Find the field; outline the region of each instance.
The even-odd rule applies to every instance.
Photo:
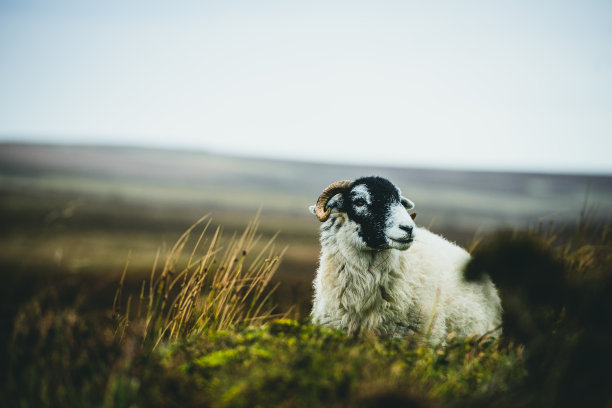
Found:
[[[580,397],[585,402],[612,404],[598,378],[604,359],[593,364],[587,346],[596,350],[611,337],[597,319],[609,319],[610,244],[607,229],[612,208],[612,176],[466,172],[407,168],[377,168],[239,158],[206,153],[111,147],[88,147],[0,144],[0,272],[2,276],[2,350],[12,350],[2,357],[3,392],[14,405],[82,406],[94,403],[109,406],[381,406],[394,399],[415,406],[487,406],[495,399],[508,406],[556,406],[581,401],[567,395],[567,390],[593,391]],[[510,321],[523,313],[531,317],[508,329],[509,337],[498,343],[461,342],[445,350],[428,349],[411,343],[368,338],[353,339],[306,324],[318,254],[318,222],[307,210],[324,187],[334,181],[372,174],[388,177],[416,204],[417,222],[469,248],[483,248],[482,262],[505,262],[496,257],[495,242],[532,252],[532,258],[549,253],[562,261],[563,281],[552,279],[546,305],[528,296],[533,279],[526,275],[523,289],[517,291],[514,280],[503,288],[509,299],[523,298],[515,309],[506,307]],[[130,295],[137,300],[143,279],[147,281],[156,258],[166,259],[180,235],[199,218],[210,213],[209,236],[220,226],[224,235],[218,247],[232,249],[231,236],[239,235],[260,210],[259,239],[248,252],[257,253],[275,236],[271,256],[285,252],[269,286],[280,285],[265,304],[277,306],[271,314],[285,317],[263,327],[238,324],[217,330],[207,329],[198,336],[183,336],[152,349],[141,339],[136,318],[117,340],[118,314],[109,316],[122,273],[129,262],[120,300],[124,308],[121,317],[134,318],[125,308]],[[588,370],[591,383],[584,386],[567,373],[569,369]],[[527,237],[502,237],[495,230],[530,231]],[[585,319],[585,313],[597,310],[597,318]],[[544,250],[530,240],[543,241]],[[565,383],[577,384],[563,392]],[[545,353],[542,342],[551,345]]]

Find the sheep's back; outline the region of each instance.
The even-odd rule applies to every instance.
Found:
[[[415,242],[404,254],[409,273],[413,275],[412,279],[420,280],[420,284],[414,285],[415,291],[428,319],[434,323],[431,330],[436,331],[439,336],[446,336],[451,330],[460,336],[487,332],[501,323],[501,303],[496,288],[488,277],[476,282],[469,282],[464,279],[463,271],[471,256],[462,248],[440,236],[422,228],[418,228],[415,233]]]

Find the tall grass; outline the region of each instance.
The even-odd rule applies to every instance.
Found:
[[[585,279],[590,280],[602,278],[612,259],[612,243],[609,236],[611,222],[596,222],[596,216],[599,209],[597,205],[588,203],[588,188],[582,208],[578,214],[575,228],[567,231],[568,225],[564,226],[565,230],[558,228],[552,220],[547,223],[540,221],[527,231],[530,235],[540,238],[545,246],[559,259],[565,264],[565,279],[571,283],[578,283]]]
[[[209,330],[219,330],[261,322],[274,317],[274,306],[270,304],[270,297],[278,286],[269,284],[285,251],[276,252],[274,244],[275,236],[263,244],[257,232],[259,221],[259,212],[240,236],[235,235],[222,247],[222,230],[220,226],[211,232],[211,215],[203,216],[183,233],[169,251],[160,267],[160,251],[158,250],[149,279],[143,280],[135,309],[132,305],[133,295],[123,302],[124,283],[129,263],[128,258],[113,304],[113,315],[117,323],[117,336],[122,339],[128,327],[141,332],[143,343],[155,348],[163,341],[172,341],[200,334]]]

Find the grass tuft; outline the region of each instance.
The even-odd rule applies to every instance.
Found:
[[[158,252],[148,281],[143,281],[136,305],[137,311],[133,317],[131,302],[132,296],[122,303],[124,283],[129,259],[122,275],[113,305],[113,315],[117,325],[116,335],[122,340],[129,326],[136,326],[141,332],[143,344],[156,348],[164,341],[171,342],[197,335],[213,330],[223,330],[267,321],[276,316],[270,298],[277,286],[271,286],[270,282],[285,251],[276,254],[273,237],[261,246],[257,230],[259,223],[259,213],[240,236],[233,235],[226,247],[221,247],[222,230],[219,226],[211,235],[209,230],[211,219],[209,215],[203,216],[182,234],[167,254],[162,267],[158,268],[159,256]]]

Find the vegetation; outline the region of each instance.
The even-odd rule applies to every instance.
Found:
[[[154,349],[163,341],[170,342],[199,335],[206,331],[227,329],[233,327],[243,326],[270,319],[273,309],[268,302],[275,289],[268,286],[282,256],[274,254],[273,237],[252,260],[247,257],[260,241],[256,234],[259,215],[247,227],[239,239],[233,236],[224,252],[219,245],[222,230],[219,226],[209,240],[206,235],[210,225],[210,216],[204,216],[184,232],[169,252],[160,273],[156,276],[159,253],[156,257],[148,283],[143,280],[137,305],[136,322],[142,326],[143,341]],[[123,314],[121,308],[123,285],[127,270],[126,266],[113,305],[114,318],[119,322],[117,330],[121,339],[130,324],[131,296],[127,301],[127,308]],[[184,253],[192,232],[207,220],[189,254]]]
[[[412,406],[607,406],[612,402],[605,381],[610,358],[605,355],[612,339],[607,325],[612,311],[610,298],[612,253],[607,227],[597,228],[584,217],[577,233],[560,235],[542,227],[526,232],[502,232],[478,243],[465,277],[475,280],[486,271],[501,287],[505,310],[504,337],[494,342],[477,339],[449,339],[447,347],[431,348],[413,339],[393,340],[365,336],[357,338],[273,314],[270,282],[282,253],[276,256],[272,242],[261,244],[256,233],[257,219],[224,248],[219,247],[221,229],[210,230],[210,217],[204,217],[187,230],[168,252],[162,267],[157,257],[149,279],[142,282],[138,293],[124,293],[125,271],[111,311],[103,314],[60,304],[58,291],[48,290],[25,305],[17,315],[10,345],[3,400],[7,406],[209,406],[213,407]]]

